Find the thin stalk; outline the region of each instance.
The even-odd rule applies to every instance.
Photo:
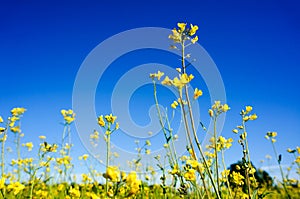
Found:
[[[185,87],[185,94],[186,96],[189,113],[190,118],[191,122],[192,130],[194,138],[195,141],[199,151],[200,151],[201,158],[203,159],[205,167],[208,173],[210,179],[212,183],[214,189],[216,193],[218,199],[220,199],[221,198],[219,194],[218,190],[215,185],[212,175],[209,168],[205,157],[202,149],[201,145],[197,136],[196,130],[194,124],[194,120],[191,105],[188,93],[188,88],[186,84]],[[184,41],[181,42],[182,49],[181,47],[182,65],[183,72],[184,74],[186,70],[185,61],[185,48]],[[183,112],[184,114],[185,117],[185,112]],[[190,140],[191,144],[193,143]],[[182,100],[182,97],[181,98]]]
[[[251,165],[250,153],[247,139],[245,139],[245,143],[247,154],[248,161]],[[242,124],[244,132],[245,134],[246,132],[246,127],[245,122],[243,119]]]
[[[186,131],[186,132],[190,146],[192,150],[193,155],[192,153],[194,159],[197,160],[197,157],[193,146],[192,141],[191,135],[187,119],[186,109],[185,111],[184,106],[182,94],[182,90],[179,90],[180,104],[182,112],[183,117],[184,119],[184,123]]]
[[[16,142],[17,147],[17,151],[18,163],[17,176],[17,180],[20,181],[21,175],[21,164],[18,162],[21,161],[20,145],[20,133],[18,133],[17,136],[17,144]]]
[[[68,145],[69,143],[68,154],[67,152],[68,156],[70,156],[71,146],[71,132],[70,125],[68,125]]]
[[[166,130],[164,127],[163,119],[162,116],[159,106],[157,95],[157,90],[155,81],[153,79],[154,95],[155,105],[156,107],[159,119],[159,122],[161,127],[164,134],[165,139],[168,140],[168,138]],[[172,153],[170,148],[168,146],[169,151],[171,155],[171,164],[173,165],[177,162],[173,159],[177,159],[173,157],[173,153]]]
[[[276,150],[275,145],[272,141],[271,141],[274,153],[275,153],[275,158],[276,156],[277,160],[279,166],[282,179],[283,186],[286,193],[289,199],[291,199],[291,197],[286,187],[284,174],[283,171],[281,164],[281,160],[277,157],[279,157]]]
[[[109,166],[109,162],[110,148],[110,132],[109,132],[106,137],[107,140],[106,141],[107,152],[106,155],[106,173],[107,171]],[[108,179],[106,176],[106,187],[105,185],[106,191],[106,195],[108,192]]]
[[[230,196],[231,199],[232,197],[232,193],[230,185],[228,178],[228,176],[226,176],[226,183],[228,187],[228,191]],[[222,162],[224,170],[225,171],[226,171],[226,167],[224,154],[224,150],[222,150],[221,154],[222,158]]]
[[[221,198],[220,183],[219,175],[218,166],[219,166],[218,163],[218,158],[217,143],[217,133],[216,126],[217,118],[217,114],[214,118],[214,140],[215,156],[215,161],[216,159],[215,164],[216,173],[217,181],[217,188],[220,196]]]
[[[9,125],[7,122],[5,130],[3,133],[2,141],[1,146],[1,175],[2,179],[4,177],[5,167],[5,144],[7,137],[7,132]]]

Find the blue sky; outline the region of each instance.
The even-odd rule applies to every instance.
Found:
[[[123,31],[143,27],[151,27],[174,28],[177,22],[190,22],[199,26],[199,42],[212,58],[219,70],[224,82],[228,103],[231,107],[222,135],[238,139],[230,130],[240,123],[239,112],[245,105],[252,105],[259,118],[251,124],[248,131],[253,159],[257,166],[267,153],[273,155],[271,145],[264,138],[266,131],[277,131],[279,135],[277,144],[279,153],[284,154],[284,164],[289,164],[291,160],[286,152],[287,147],[293,148],[299,145],[300,121],[299,88],[300,58],[299,54],[300,36],[299,15],[297,1],[214,1],[197,1],[182,2],[146,1],[111,2],[89,1],[17,1],[1,2],[0,11],[0,66],[1,74],[0,115],[7,117],[11,108],[18,106],[28,108],[21,125],[25,134],[24,141],[38,141],[38,135],[46,135],[50,142],[60,141],[62,131],[60,109],[72,107],[72,91],[77,72],[88,54],[99,44],[108,38]],[[157,51],[147,51],[122,57],[109,67],[100,83],[111,85],[97,91],[96,100],[97,115],[109,113],[108,109],[101,107],[101,102],[108,97],[119,73],[140,64],[151,62],[164,62],[168,55],[159,56]],[[138,104],[139,108],[130,110],[134,120],[143,126],[143,117],[146,121],[151,100],[146,94],[152,89],[146,86],[135,93],[132,103]],[[80,155],[86,152],[76,133],[75,126],[73,126],[75,148],[73,154]],[[241,156],[240,147],[236,144],[228,154],[227,163],[236,161]],[[208,108],[209,98],[204,94],[202,111],[204,116]],[[137,101],[144,100],[145,106]],[[174,60],[165,64],[175,63]],[[204,92],[206,85],[202,84]]]

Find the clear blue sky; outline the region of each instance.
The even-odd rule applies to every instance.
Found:
[[[227,122],[222,133],[225,137],[231,137],[239,139],[230,132],[240,122],[239,111],[246,105],[252,105],[259,118],[250,124],[249,133],[250,148],[254,162],[259,166],[259,161],[267,154],[273,155],[270,143],[265,140],[264,136],[267,131],[278,131],[278,152],[284,154],[284,164],[289,164],[291,159],[287,157],[286,148],[299,146],[300,122],[299,66],[300,62],[299,50],[300,42],[299,6],[296,1],[215,1],[154,1],[104,1],[2,1],[0,7],[0,66],[1,74],[0,115],[7,117],[11,108],[18,106],[27,108],[22,124],[25,135],[24,141],[33,140],[36,144],[38,135],[46,135],[50,142],[60,141],[62,131],[60,109],[72,107],[72,90],[77,72],[87,55],[100,43],[111,36],[126,30],[142,27],[154,27],[173,28],[177,22],[190,22],[199,26],[199,42],[206,50],[217,65],[223,79],[226,91],[227,101],[231,108],[227,116]],[[116,63],[106,71],[108,77],[118,73],[123,64],[129,69],[139,64],[149,61],[160,61],[153,59],[157,52],[148,52],[152,55],[148,59],[146,54],[139,55],[147,61],[137,62],[125,57],[122,63]],[[145,103],[145,108],[140,102],[138,111],[133,108],[131,113],[142,126],[142,118],[147,118],[149,103]],[[87,152],[80,142],[73,125],[73,142],[77,146],[72,153],[79,155]],[[242,155],[237,143],[229,153],[227,163],[233,162]],[[105,98],[111,91],[97,91],[96,101]],[[97,115],[106,114],[109,110],[102,108],[100,103],[97,107]],[[135,93],[136,100],[145,100],[145,95],[139,92]],[[110,77],[103,82],[109,85]],[[208,107],[202,107],[205,114]],[[117,81],[112,78],[112,84]],[[114,88],[110,85],[106,88]]]

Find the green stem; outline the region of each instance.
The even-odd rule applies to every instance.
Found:
[[[228,178],[227,174],[226,177],[226,181],[228,188],[228,190],[230,198],[232,198],[232,192]],[[223,149],[221,153],[222,157],[222,162],[224,170],[225,172],[227,170],[226,167],[224,154],[224,150]]]
[[[159,106],[157,95],[157,90],[155,81],[153,79],[154,92],[154,96],[155,104],[157,111],[159,119],[159,121],[160,125],[164,134],[165,139],[168,140],[168,136],[165,128],[164,127],[163,119],[162,116]],[[171,147],[168,147],[169,151],[169,152],[171,156],[169,160],[170,164],[172,165],[176,164],[176,161],[174,159],[173,154],[170,148]]]
[[[20,160],[21,160],[20,145],[20,133],[18,133],[17,136],[17,150],[18,164],[17,176],[17,180],[20,181],[21,175],[21,164],[19,164]]]
[[[107,140],[106,141],[107,148],[106,159],[106,172],[107,172],[109,165],[110,148],[110,133],[108,129],[108,133],[106,137]],[[105,185],[106,189],[106,195],[108,192],[108,179],[106,176],[106,187]]]
[[[271,139],[272,146],[275,156],[277,160],[277,162],[279,166],[282,179],[283,186],[286,193],[289,199],[291,199],[291,197],[286,187],[286,184],[284,175],[283,170],[281,164],[281,160],[280,160],[276,150],[275,145],[272,141]]]
[[[5,174],[4,175],[5,169],[5,161],[4,163],[5,159],[5,143],[7,138],[7,134],[8,124],[7,122],[5,130],[3,133],[2,141],[1,146],[1,177],[3,178]]]
[[[217,118],[217,114],[214,118],[214,140],[215,156],[215,166],[216,172],[217,182],[217,186],[218,192],[221,198],[220,183],[219,175],[218,166],[219,166],[218,163],[218,158],[217,143],[217,132],[216,128]]]
[[[192,130],[194,138],[195,141],[199,151],[200,151],[201,158],[202,158],[207,172],[212,183],[214,189],[216,193],[218,199],[220,199],[221,198],[219,194],[218,190],[215,185],[210,169],[208,166],[207,162],[205,157],[200,143],[198,138],[194,124],[194,120],[193,116],[192,109],[188,93],[188,88],[186,84],[185,86],[185,94],[186,96],[189,113],[190,118],[191,122]],[[185,60],[185,48],[184,41],[182,41],[181,44],[182,47],[181,51],[182,61],[182,65],[183,73],[187,72],[186,71]],[[193,146],[190,137],[189,130],[188,132],[189,138],[189,139],[193,150]],[[182,107],[183,111],[183,114],[186,120],[185,110]],[[197,161],[197,158],[195,154],[195,153],[194,149],[193,152]],[[208,190],[206,188],[206,190],[208,194]],[[205,184],[205,181],[202,182]],[[182,95],[181,98],[182,100]],[[186,126],[187,128],[187,125]]]

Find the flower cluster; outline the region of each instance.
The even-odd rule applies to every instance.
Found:
[[[61,113],[64,118],[66,124],[71,124],[75,119],[76,114],[72,111],[74,110],[69,109],[69,110],[62,109],[64,110],[61,110]]]
[[[198,29],[198,26],[196,25],[190,24],[190,28],[189,26],[188,28],[186,23],[179,23],[177,24],[178,28],[174,28],[172,31],[172,34],[169,35],[169,38],[173,40],[176,43],[183,43],[188,40],[190,40],[193,44],[197,42],[198,40],[198,36],[196,36],[192,38],[196,33]]]

